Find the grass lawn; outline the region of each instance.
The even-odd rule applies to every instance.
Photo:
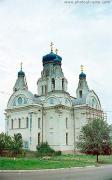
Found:
[[[15,170],[20,169],[18,170],[37,169],[51,169],[73,167],[82,167],[94,165],[99,165],[96,162],[96,156],[88,155],[62,155],[60,156],[52,157],[51,159],[47,160],[46,160],[39,158],[16,158],[15,160],[12,158],[6,158],[0,157],[0,169],[3,170]],[[110,156],[99,156],[99,164],[112,164],[112,155]]]

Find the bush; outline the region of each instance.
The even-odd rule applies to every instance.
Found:
[[[37,151],[37,155],[42,156],[46,156],[47,155],[51,156],[55,151],[49,146],[47,142],[44,142],[42,143],[36,147]]]
[[[36,147],[37,151],[37,155],[38,157],[41,156],[41,157],[44,156],[52,156],[58,154],[56,155],[61,154],[60,151],[57,151],[57,152],[51,148],[47,142],[42,142],[41,144]]]
[[[0,135],[0,156],[13,157],[21,155],[22,155],[23,157],[24,153],[22,149],[23,143],[22,139],[22,135],[20,133],[16,134],[14,134],[14,137],[12,137],[6,134],[2,133]]]

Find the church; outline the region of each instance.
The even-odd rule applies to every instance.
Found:
[[[51,43],[51,52],[42,58],[43,69],[40,77],[37,82],[38,94],[32,94],[28,89],[28,87],[24,72],[21,64],[21,68],[18,74],[17,79],[13,88],[13,92],[8,102],[7,107],[5,111],[5,119],[6,133],[12,136],[17,133],[21,133],[23,138],[23,148],[34,151],[36,150],[36,146],[42,142],[47,142],[56,151],[60,150],[64,153],[71,153],[77,150],[77,143],[79,140],[80,131],[82,127],[87,123],[93,119],[98,118],[103,118],[104,114],[101,108],[101,104],[99,99],[96,93],[92,90],[90,90],[86,79],[86,75],[83,71],[83,66],[81,66],[81,71],[79,75],[79,80],[76,92],[76,97],[72,97],[67,90],[67,86],[68,82],[64,75],[62,68],[62,57],[57,54],[57,50],[53,53],[53,43]]]

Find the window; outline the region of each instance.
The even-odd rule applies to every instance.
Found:
[[[13,129],[13,119],[11,119],[11,129]]]
[[[19,118],[18,122],[19,120],[19,128],[21,128],[21,119]]]
[[[66,118],[66,129],[68,129],[68,118]]]
[[[52,98],[50,98],[49,102],[50,104],[54,104],[54,99]]]
[[[43,85],[42,87],[42,96],[44,92],[44,90]]]
[[[26,128],[30,127],[29,126],[29,120],[27,116],[26,121]]]
[[[40,133],[38,133],[38,146],[40,143]]]
[[[29,123],[30,131],[31,133],[32,127],[32,113],[31,111],[30,116]]]
[[[27,100],[28,99],[24,98],[24,104],[27,104]]]
[[[28,149],[29,147],[28,141],[24,141],[23,143],[23,147],[24,149]]]
[[[66,145],[68,145],[68,133],[66,133]]]
[[[42,119],[38,118],[38,128],[40,128],[40,120]]]
[[[55,90],[55,80],[56,79],[52,78],[52,89]]]
[[[45,94],[47,94],[47,85],[45,85]]]
[[[79,97],[82,98],[82,90],[80,90],[79,93]]]
[[[64,77],[62,80],[62,90],[64,90]]]
[[[20,96],[18,99],[18,104],[21,105],[22,103],[22,98]]]

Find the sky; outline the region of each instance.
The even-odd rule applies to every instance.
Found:
[[[99,97],[102,105],[102,109],[107,113],[108,123],[112,124],[112,100],[111,102],[112,94],[112,39],[112,0],[108,1],[101,0],[99,3],[94,0],[79,2],[81,1],[47,0],[0,0],[0,131],[4,131],[5,127],[5,123],[4,110],[6,109],[8,100],[13,91],[13,87],[17,78],[17,74],[20,69],[20,63],[23,62],[23,69],[25,73],[29,89],[32,93],[37,93],[37,81],[41,74],[42,66],[42,57],[50,52],[50,42],[53,41],[55,48],[59,49],[58,54],[63,58],[62,63],[63,72],[68,81],[68,91],[72,96],[76,96],[76,90],[79,78],[80,70],[80,65],[84,64],[84,71],[86,74],[89,88],[94,90]]]

